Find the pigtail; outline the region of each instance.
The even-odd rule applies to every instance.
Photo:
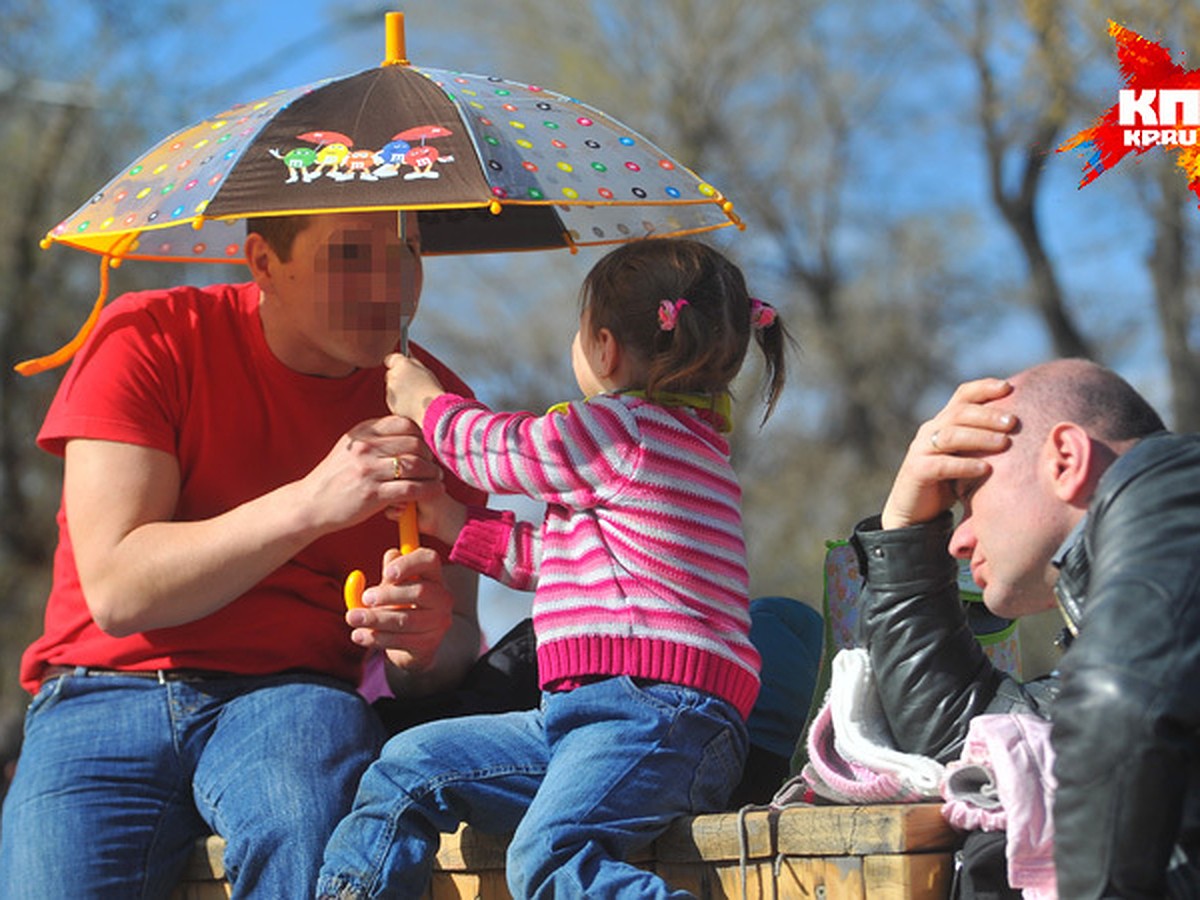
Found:
[[[783,388],[786,376],[786,354],[789,347],[796,344],[788,331],[777,311],[772,305],[756,298],[751,298],[751,312],[750,316],[753,336],[763,356],[766,367],[763,390],[763,398],[766,408],[760,425],[766,422],[773,412]]]

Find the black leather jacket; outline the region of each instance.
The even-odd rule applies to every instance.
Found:
[[[970,718],[981,713],[1030,712],[1053,720],[1052,742],[1056,753],[1055,855],[1060,897],[1200,897],[1200,721],[1200,435],[1162,434],[1145,438],[1112,465],[1099,482],[1083,530],[1062,561],[1057,592],[1067,625],[1078,634],[1054,675],[1022,685],[993,667],[971,634],[958,599],[955,562],[946,551],[953,520],[948,513],[925,525],[882,532],[877,517],[859,524],[853,537],[866,583],[861,599],[858,643],[869,648],[885,713],[899,748],[946,761],[959,757]]]

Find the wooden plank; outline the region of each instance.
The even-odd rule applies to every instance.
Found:
[[[948,896],[953,868],[952,853],[936,854],[859,856],[785,857],[777,862],[749,861],[744,872],[737,862],[660,863],[655,869],[672,888],[687,890],[701,900],[797,900],[804,897],[831,900],[943,900]]]
[[[503,871],[490,871],[481,873],[445,872],[435,872],[431,881],[431,889],[423,900],[513,900],[508,890]]]
[[[194,851],[189,858],[180,882],[170,896],[170,900],[227,900],[231,895],[231,888],[225,880],[226,875],[223,859],[225,844],[224,839],[211,834],[206,839],[197,842]]]
[[[823,895],[826,900],[889,900],[893,898],[945,898],[949,891],[956,834],[942,819],[938,803],[860,807],[796,807],[774,812],[758,811],[746,814],[746,897],[750,900],[783,900]],[[656,844],[633,860],[659,873],[673,887],[689,890],[702,900],[739,900],[743,897],[738,835],[738,815],[721,813],[677,821]],[[503,872],[508,838],[465,829],[442,838],[428,900],[510,900]],[[182,882],[171,900],[222,900],[229,897],[222,857],[225,842],[214,836],[198,844]]]
[[[509,837],[487,834],[463,825],[456,833],[442,835],[439,850],[435,860],[435,870],[456,871],[504,870],[505,858]]]
[[[873,856],[864,858],[864,876],[868,895],[873,900],[903,900],[908,897],[917,900],[939,900],[949,896],[954,866],[953,852],[915,854],[899,856]]]
[[[223,859],[225,844],[223,839],[215,835],[210,835],[206,838],[198,842],[193,852],[190,856],[183,876],[183,880],[220,880],[225,878],[226,874]]]
[[[821,897],[825,900],[864,900],[866,896],[861,857],[814,857],[810,858],[785,858],[778,861],[778,873],[775,861],[748,862],[744,871],[738,861],[678,863],[659,864],[656,869],[672,888],[687,890],[701,900],[798,900]]]
[[[791,807],[778,811],[753,811],[744,816],[746,854],[750,858],[772,858],[780,853],[790,856],[858,856],[875,854],[902,853],[951,848],[957,839],[955,833],[940,815],[940,804],[907,804],[903,805]],[[656,859],[664,861],[739,859],[739,827],[737,813],[718,813],[684,819],[674,824],[655,844]]]

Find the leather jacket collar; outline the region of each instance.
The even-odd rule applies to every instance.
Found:
[[[1054,591],[1060,609],[1071,637],[1077,636],[1087,590],[1090,567],[1084,536],[1088,518],[1086,514],[1075,526],[1052,561],[1060,572]]]

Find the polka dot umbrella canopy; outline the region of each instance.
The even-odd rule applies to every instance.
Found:
[[[80,208],[51,230],[45,240],[118,258],[176,261],[240,261],[245,218],[260,215],[379,209],[418,210],[424,252],[431,255],[604,245],[650,236],[693,234],[740,223],[722,193],[632,129],[579,101],[543,88],[492,77],[410,65],[403,57],[403,14],[388,15],[388,56],[383,65],[356,74],[319,81],[236,106],[171,135],[124,169]]]
[[[386,58],[378,67],[289,89],[233,107],[172,134],[123,169],[81,207],[48,232],[42,247],[61,244],[102,255],[101,290],[88,321],[71,342],[53,354],[17,364],[17,371],[28,376],[65,363],[85,341],[106,299],[108,267],[128,258],[176,262],[241,262],[246,219],[254,216],[376,210],[417,211],[424,255],[570,248],[621,243],[644,237],[696,234],[741,223],[728,200],[718,190],[628,126],[579,101],[544,88],[486,76],[411,65],[405,57],[403,13],[386,14]]]

